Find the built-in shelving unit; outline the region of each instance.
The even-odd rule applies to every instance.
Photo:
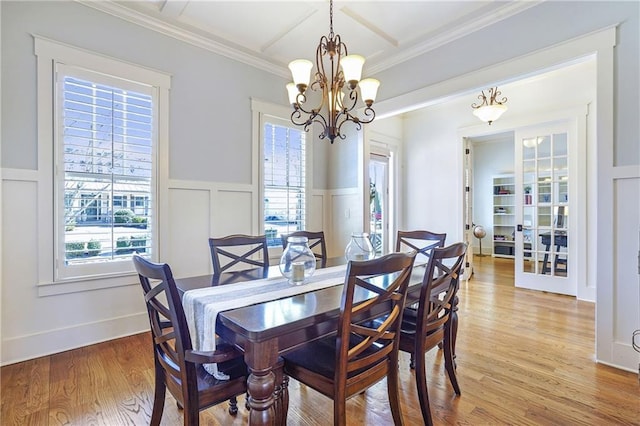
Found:
[[[515,233],[515,184],[514,175],[501,175],[493,177],[493,243],[492,254],[496,257],[502,257],[513,258],[515,251],[514,239]]]

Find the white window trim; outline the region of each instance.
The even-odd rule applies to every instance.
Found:
[[[255,221],[260,234],[264,234],[264,159],[263,132],[263,126],[268,116],[286,121],[290,121],[292,110],[284,106],[251,98],[252,119],[253,125],[252,133],[253,143],[253,155],[257,160],[252,177],[254,185],[258,187],[258,196],[257,205],[259,207]],[[308,223],[313,175],[313,146],[311,142],[313,139],[313,128],[306,133],[305,141],[306,145],[305,149],[306,157],[305,171],[306,169],[305,184],[305,223]],[[269,259],[279,258],[283,250],[281,247],[269,247]]]
[[[155,157],[156,167],[156,209],[153,255],[156,261],[160,256],[160,233],[165,225],[160,211],[166,211],[166,201],[162,194],[167,194],[168,182],[168,130],[169,110],[168,106],[171,78],[169,74],[119,60],[51,40],[34,34],[34,51],[37,61],[37,127],[38,149],[38,237],[38,293],[42,296],[135,284],[136,280],[133,266],[115,273],[60,279],[56,277],[55,266],[55,239],[56,225],[54,221],[56,205],[54,187],[55,152],[54,147],[55,115],[54,106],[55,66],[56,62],[107,74],[125,76],[132,80],[144,82],[154,87],[157,92],[158,133]]]

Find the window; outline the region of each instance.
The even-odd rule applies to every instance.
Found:
[[[280,235],[305,229],[306,207],[306,132],[281,119],[265,116],[263,122],[263,144],[264,164],[263,168],[264,182],[264,227],[269,246],[281,246]]]
[[[64,211],[59,211],[64,229],[64,238],[60,239],[60,254],[64,253],[64,267],[70,267],[129,260],[132,253],[151,255],[153,244],[153,208],[139,208],[154,199],[154,149],[155,133],[153,92],[146,86],[128,82],[68,66],[58,65],[56,121],[58,128],[56,145],[61,152],[58,157],[59,183],[58,197],[64,200]]]
[[[157,257],[158,192],[160,183],[166,188],[167,171],[165,163],[159,168],[158,156],[167,151],[168,95],[171,78],[166,74],[35,36],[35,51],[38,61],[38,119],[39,149],[43,171],[50,170],[54,183],[52,192],[42,191],[39,202],[44,208],[51,207],[54,219],[51,236],[40,236],[40,284],[78,282],[78,284],[42,293],[47,294],[120,285],[131,282],[123,276],[134,272],[130,257],[135,252],[153,259]],[[52,265],[51,281],[47,280],[47,265]],[[48,227],[44,219],[40,224],[45,231]],[[90,285],[83,285],[81,281],[93,280]]]

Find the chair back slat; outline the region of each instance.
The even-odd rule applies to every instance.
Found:
[[[195,371],[192,366],[188,369],[184,359],[184,352],[193,348],[184,312],[180,298],[170,267],[165,264],[155,264],[137,255],[133,255],[133,262],[139,277],[143,290],[147,308],[154,345],[154,356],[165,368],[171,377],[166,378],[179,383],[183,381],[196,380]],[[188,378],[189,373],[194,377]]]
[[[402,313],[416,252],[410,253],[392,253],[381,258],[361,262],[353,261],[349,263],[345,286],[343,291],[336,349],[337,361],[336,376],[336,385],[340,383],[338,378],[347,376],[354,371],[373,368],[379,363],[388,362],[392,365],[397,361],[397,335],[400,329]],[[369,298],[361,302],[354,302],[354,298],[364,296]]]
[[[219,275],[226,271],[231,271],[247,269],[256,267],[269,268],[269,260],[267,240],[265,235],[253,236],[237,234],[219,238],[209,238],[209,243],[214,275]]]
[[[416,230],[412,231],[398,231],[396,241],[396,252],[411,250],[417,250],[416,262],[421,263],[427,263],[432,250],[437,247],[443,247],[446,239],[446,233],[437,233],[425,230]]]
[[[420,301],[417,316],[417,335],[426,335],[444,327],[449,318],[453,301],[459,287],[459,279],[461,275],[467,246],[463,243],[457,243],[446,247],[433,249],[429,262],[426,268],[421,289]],[[449,262],[451,266],[444,263]]]
[[[318,261],[326,262],[327,257],[327,253],[325,237],[323,231],[295,231],[288,234],[281,235],[282,248],[285,249],[288,241],[288,238],[294,236],[300,236],[307,237],[309,247]]]

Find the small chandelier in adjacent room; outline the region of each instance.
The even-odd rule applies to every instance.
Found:
[[[501,99],[497,98],[502,95],[496,86],[495,88],[488,89],[488,94],[487,96],[483,90],[478,97],[482,102],[477,105],[472,103],[472,108],[474,109],[473,114],[483,121],[488,122],[489,125],[500,117],[507,109],[507,108],[504,104],[507,100],[506,96]]]
[[[306,132],[314,122],[321,124],[323,130],[319,137],[323,139],[328,138],[332,144],[337,136],[345,140],[345,135],[340,131],[344,122],[351,121],[359,131],[363,125],[372,122],[375,117],[375,111],[371,108],[377,93],[379,81],[369,78],[361,80],[362,69],[365,59],[361,56],[348,54],[346,45],[341,41],[340,35],[335,35],[333,31],[333,0],[330,0],[330,29],[328,37],[322,36],[316,51],[316,70],[313,81],[309,87],[312,65],[311,61],[300,59],[292,61],[289,65],[294,82],[287,84],[288,98],[294,109],[290,120],[296,125],[303,126]],[[317,106],[311,108],[304,106],[307,101],[308,87],[313,91],[321,92],[321,98]],[[363,117],[358,117],[356,107],[359,97],[364,101]],[[345,85],[347,93],[341,91]],[[357,91],[360,87],[360,96]]]

